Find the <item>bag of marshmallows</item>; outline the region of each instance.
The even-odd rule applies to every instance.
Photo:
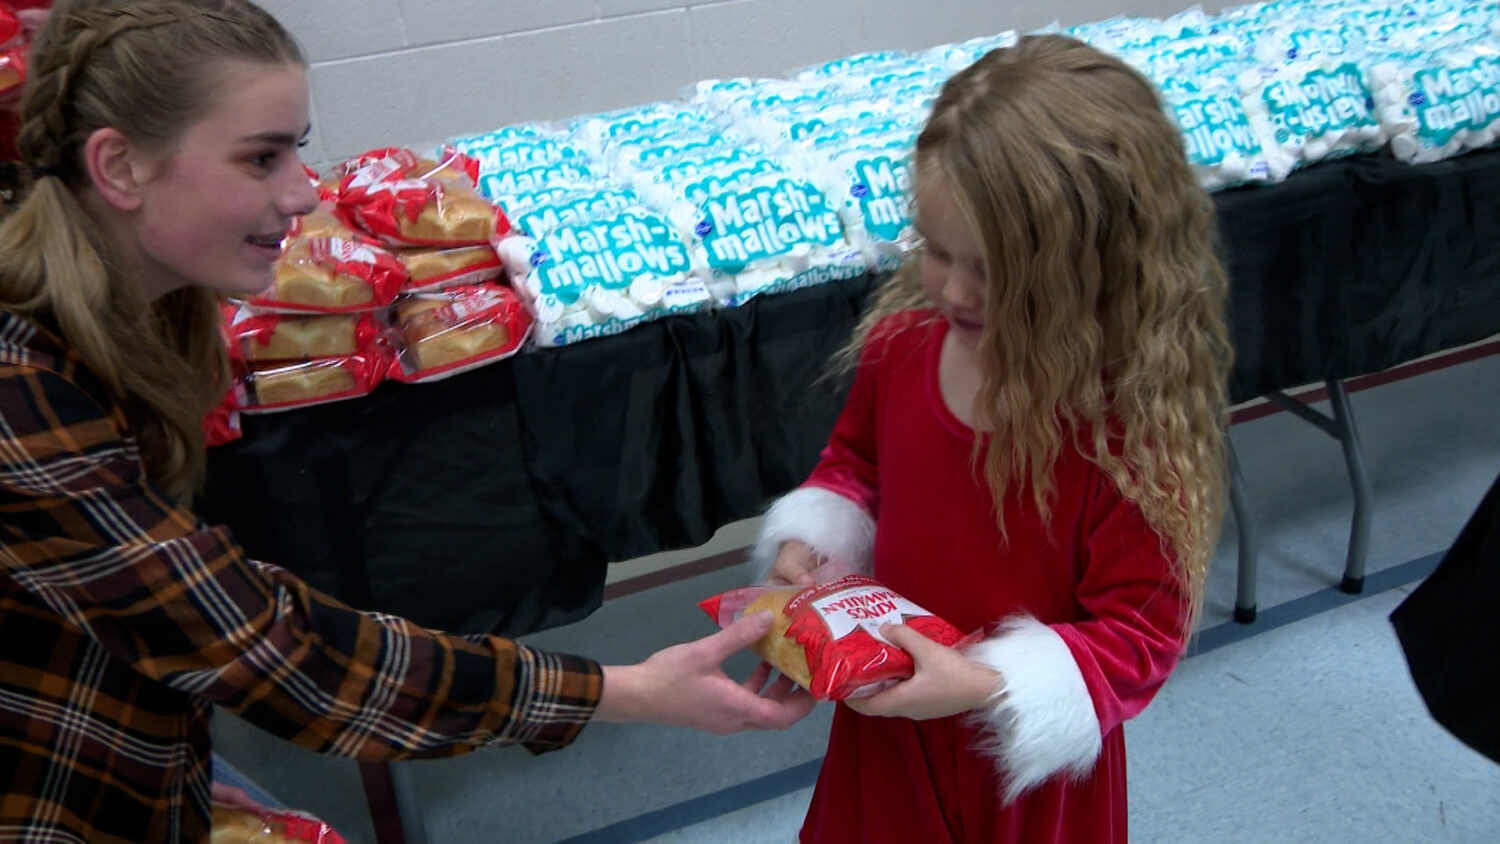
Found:
[[[700,607],[723,628],[747,614],[769,609],[775,614],[771,630],[749,648],[819,699],[834,701],[868,696],[912,676],[915,667],[911,655],[887,641],[879,631],[884,624],[904,624],[938,643],[952,647],[964,640],[964,635],[947,622],[866,576],[850,575],[823,584],[806,587],[759,586],[736,589],[701,602]]]

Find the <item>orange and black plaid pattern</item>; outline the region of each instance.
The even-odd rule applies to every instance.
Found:
[[[0,309],[0,783],[0,842],[198,841],[206,836],[209,815],[211,706],[222,706],[275,735],[309,749],[367,761],[448,756],[489,744],[520,743],[538,753],[573,741],[596,707],[601,688],[600,666],[586,659],[544,653],[495,637],[457,637],[420,629],[399,618],[352,610],[272,565],[246,559],[227,531],[200,523],[147,482],[135,444],[101,387],[50,332]]]

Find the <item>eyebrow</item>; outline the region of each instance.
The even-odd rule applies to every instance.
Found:
[[[286,146],[296,146],[310,137],[311,127],[310,125],[303,130],[300,136],[295,136],[290,133],[280,132],[265,132],[243,137],[239,140],[249,143],[267,143]]]

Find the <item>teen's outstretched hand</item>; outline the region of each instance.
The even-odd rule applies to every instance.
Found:
[[[869,697],[844,701],[853,709],[865,715],[926,720],[958,714],[986,706],[1002,687],[1002,678],[997,672],[964,656],[961,652],[933,641],[907,626],[887,624],[880,629],[887,640],[911,654],[915,663],[915,671],[912,677]]]
[[[720,735],[754,729],[785,729],[810,713],[817,700],[783,676],[767,685],[771,668],[762,663],[744,683],[737,682],[724,674],[720,663],[770,631],[771,613],[761,612],[748,615],[718,632],[698,640],[663,649],[636,666],[604,666],[603,692],[596,715],[599,720],[621,722],[647,722],[689,727]]]

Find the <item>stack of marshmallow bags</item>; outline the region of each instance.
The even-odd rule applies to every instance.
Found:
[[[538,320],[533,342],[546,348],[617,333],[664,315],[740,305],[754,297],[895,268],[917,241],[912,225],[913,144],[945,80],[987,52],[1016,42],[1009,32],[915,53],[883,52],[852,56],[775,79],[726,79],[701,82],[680,99],[556,123],[515,126],[447,142],[480,162],[480,190],[510,216],[515,231],[496,246],[514,282]],[[1123,17],[1049,32],[1069,34],[1123,59],[1155,83],[1201,184],[1209,190],[1273,183],[1317,161],[1384,150],[1405,163],[1431,162],[1492,144],[1500,131],[1500,0],[1383,2],[1348,0],[1276,0],[1210,15],[1195,7],[1164,20]]]

